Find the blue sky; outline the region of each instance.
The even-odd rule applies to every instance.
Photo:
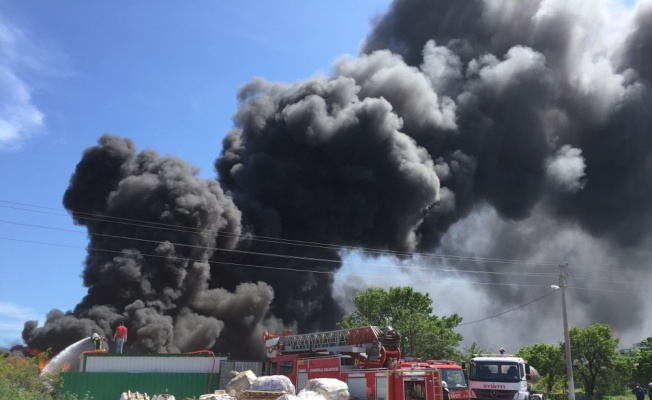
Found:
[[[325,2],[286,1],[282,2],[258,1],[225,1],[163,2],[156,1],[118,2],[54,1],[34,3],[17,0],[0,1],[0,198],[0,265],[3,287],[0,293],[0,348],[19,343],[24,321],[37,318],[41,324],[49,309],[71,310],[86,293],[80,277],[87,241],[84,229],[73,225],[62,205],[62,196],[85,148],[95,145],[99,137],[105,132],[132,138],[139,151],[149,147],[163,155],[172,154],[201,169],[202,177],[215,177],[212,164],[220,152],[222,138],[231,127],[231,115],[235,112],[237,87],[260,75],[271,81],[293,82],[318,73],[327,73],[334,60],[344,54],[355,55],[370,26],[370,20],[387,8],[388,0],[366,0]]]
[[[367,0],[315,2],[292,0],[277,2],[259,0],[162,2],[153,0],[106,2],[73,0],[35,2],[0,0],[0,219],[0,348],[20,343],[24,321],[35,319],[41,324],[50,309],[72,310],[86,294],[81,277],[88,239],[84,228],[75,226],[62,205],[63,195],[84,149],[95,145],[103,133],[132,138],[138,150],[152,149],[162,155],[174,155],[200,169],[202,178],[215,178],[213,163],[220,153],[222,137],[231,129],[238,87],[259,76],[269,81],[295,82],[317,74],[329,74],[331,66],[342,55],[357,55],[362,41],[370,31],[372,19],[387,11],[390,0]],[[384,286],[412,284],[418,291],[427,291],[438,303],[437,314],[460,313],[466,323],[488,319],[487,324],[463,326],[460,332],[471,342],[482,336],[498,347],[521,340],[514,326],[529,330],[521,318],[544,320],[546,329],[536,329],[525,345],[537,340],[555,343],[561,339],[560,298],[551,295],[533,315],[527,307],[497,319],[486,318],[527,303],[551,290],[548,283],[557,283],[557,266],[533,264],[560,258],[580,270],[590,264],[594,287],[585,287],[591,295],[603,294],[609,280],[597,281],[597,274],[617,273],[617,280],[631,279],[612,266],[626,267],[620,260],[628,260],[632,250],[616,248],[569,223],[553,225],[538,208],[524,221],[504,221],[492,208],[479,206],[471,215],[450,229],[442,243],[451,255],[491,253],[493,238],[545,237],[529,255],[533,270],[544,269],[548,275],[535,285],[516,285],[517,305],[491,299],[493,286],[512,279],[506,264],[500,278],[449,273],[440,279],[432,271],[410,272],[385,260],[376,261],[393,270],[350,278],[357,257],[348,256],[338,278],[349,283]],[[602,33],[606,41],[628,27],[620,17],[632,10],[632,1],[604,0],[598,3],[614,17]],[[581,321],[572,291],[569,296],[571,326],[597,322],[588,313]],[[620,342],[625,345],[642,340],[642,330],[634,330]],[[591,35],[579,48],[587,55],[597,55]],[[606,65],[588,57],[583,60],[591,66],[585,78]],[[565,2],[547,1],[554,8],[563,8]],[[649,268],[645,268],[640,282],[649,278]],[[644,331],[649,332],[651,324],[644,320]],[[496,285],[495,294],[504,289]]]

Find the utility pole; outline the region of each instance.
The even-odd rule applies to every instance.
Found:
[[[565,291],[567,284],[567,278],[569,275],[566,270],[567,264],[565,265],[560,265],[559,287],[553,286],[553,288],[562,290],[561,291],[563,318],[564,331],[565,349],[566,363],[568,386],[568,400],[575,400],[575,396],[573,374],[569,331],[568,324]]]

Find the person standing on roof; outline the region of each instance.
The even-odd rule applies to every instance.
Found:
[[[116,343],[116,354],[122,354],[123,350],[124,343],[127,341],[127,329],[121,321],[119,325],[116,329],[114,336],[114,340]]]
[[[101,336],[97,333],[93,333],[91,337],[92,342],[93,340],[94,350],[97,351],[104,351],[104,348],[103,337]]]

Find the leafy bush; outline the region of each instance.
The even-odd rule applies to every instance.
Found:
[[[33,358],[28,358],[20,356],[0,356],[0,399],[25,400],[45,400],[52,399],[52,391],[50,387],[44,383],[40,376],[40,363],[47,359],[47,354],[42,354]],[[52,381],[56,387],[56,378]]]

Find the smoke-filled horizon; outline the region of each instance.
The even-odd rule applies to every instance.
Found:
[[[350,306],[351,293],[374,282],[335,282],[343,261],[341,249],[375,249],[387,254],[440,252],[489,259],[523,260],[510,277],[496,274],[467,277],[465,270],[497,272],[493,263],[437,261],[401,256],[400,263],[418,263],[432,268],[430,272],[404,270],[418,289],[425,278],[437,279],[436,267],[450,266],[468,281],[484,281],[487,285],[460,284],[432,298],[448,313],[487,315],[538,296],[554,274],[524,282],[518,276],[541,271],[541,263],[567,262],[581,270],[573,304],[577,324],[607,322],[619,333],[635,336],[652,327],[643,320],[648,308],[641,291],[626,285],[627,296],[601,291],[598,275],[622,271],[620,281],[650,277],[644,251],[650,241],[652,201],[652,126],[651,99],[652,1],[641,1],[631,11],[619,9],[609,2],[555,1],[444,1],[396,0],[376,22],[357,57],[343,57],[335,63],[331,73],[292,83],[269,82],[258,77],[243,85],[237,94],[239,105],[215,163],[217,179],[202,179],[185,161],[150,150],[139,152],[131,139],[106,135],[84,152],[62,201],[77,223],[88,228],[89,242],[83,277],[88,293],[71,312],[52,311],[41,328],[34,321],[26,322],[23,337],[28,346],[58,351],[98,329],[109,336],[122,319],[130,330],[129,352],[182,352],[209,348],[241,358],[262,358],[261,332],[290,328],[300,331],[331,330]],[[532,326],[560,318],[548,305],[535,305],[513,326],[494,326],[467,332],[493,347],[497,331],[507,340],[532,331]],[[319,243],[330,246],[295,246],[296,241]],[[509,281],[515,286],[489,285]],[[460,297],[475,300],[459,305]]]

